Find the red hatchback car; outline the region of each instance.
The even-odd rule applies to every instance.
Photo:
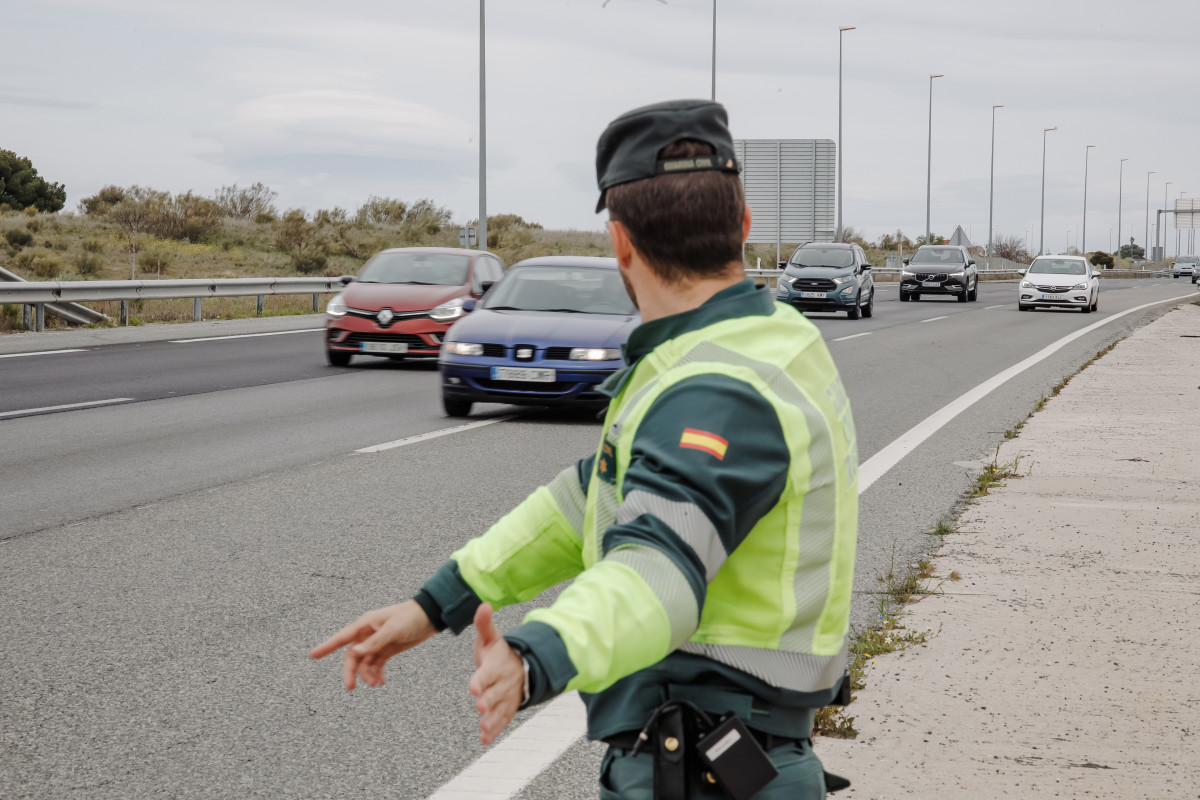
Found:
[[[504,264],[490,253],[464,249],[431,248],[395,248],[381,251],[368,260],[356,278],[344,276],[345,289],[329,301],[326,311],[326,354],[330,365],[347,366],[355,354],[403,359],[410,356],[431,357],[438,355],[445,332],[463,313],[463,301],[478,298],[504,274]]]

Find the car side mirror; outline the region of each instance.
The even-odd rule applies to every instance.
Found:
[[[777,268],[780,269],[785,269],[787,265],[788,261],[778,261],[777,264]]]
[[[868,264],[863,264],[861,267],[862,271],[868,271],[872,269],[872,265]]]
[[[481,294],[487,292],[495,283],[495,281],[486,280],[481,282]]]
[[[468,298],[464,300],[462,305],[462,309],[464,313],[468,313],[476,309],[477,304],[477,300],[473,298]]]
[[[348,275],[342,275],[339,279],[343,286],[346,286],[353,282],[357,280],[356,276]]]
[[[968,266],[974,266],[976,265],[976,261],[975,260],[971,260],[969,261],[968,262]]]
[[[910,258],[903,258],[902,263],[906,266],[908,266],[910,262]]]
[[[1022,276],[1026,275],[1027,270],[1023,268],[1017,270],[1018,274]]]

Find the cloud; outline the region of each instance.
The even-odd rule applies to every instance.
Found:
[[[39,108],[64,109],[76,110],[94,108],[93,104],[76,101],[62,100],[50,97],[44,97],[16,94],[8,92],[0,92],[0,105],[14,105]]]

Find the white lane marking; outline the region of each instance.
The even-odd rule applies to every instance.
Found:
[[[972,389],[934,413],[879,451],[859,467],[859,493],[861,494],[907,455],[962,412],[1009,380],[1044,360],[1068,344],[1097,329],[1119,318],[1155,305],[1187,299],[1194,295],[1184,295],[1137,306],[1110,316],[1064,337]]]
[[[514,419],[512,415],[507,415],[499,417],[481,420],[449,428],[442,429],[397,440],[359,449],[354,452],[368,454],[380,452],[461,432]]]
[[[29,409],[18,410],[5,412],[0,412],[0,417],[24,415],[45,412],[88,407],[110,404],[129,402],[134,400],[134,398],[115,398],[111,399],[84,402]]]
[[[871,335],[872,332],[864,332],[833,339],[831,342],[836,342],[848,340],[853,339],[864,336]]]
[[[948,315],[944,316],[940,316],[932,318],[924,319],[919,322],[929,322],[941,320],[948,318]]]
[[[494,746],[466,769],[431,795],[427,800],[506,800],[516,795],[535,777],[548,767],[586,732],[586,710],[577,692],[572,691],[557,698]]]
[[[258,337],[311,332],[323,330],[325,328],[317,328],[313,329],[305,329],[259,333],[236,335],[228,335],[198,338],[177,340],[169,340],[169,343],[187,343]]]
[[[32,356],[49,355],[64,353],[85,352],[88,350],[82,349],[65,349],[61,350],[43,351],[8,354],[0,355],[0,358],[8,358]]]
[[[557,698],[490,749],[479,759],[429,797],[426,800],[511,800],[561,754],[586,733],[586,714],[574,691]],[[859,475],[859,495],[863,494],[870,486],[908,453],[968,406],[1009,379],[1073,340],[1119,317],[1165,301],[1157,301],[1119,313],[1064,338],[971,391],[915,427],[861,465]]]
[[[986,307],[981,310],[989,310],[997,308],[1001,308],[1004,307],[1004,303],[1000,305],[995,305]]]

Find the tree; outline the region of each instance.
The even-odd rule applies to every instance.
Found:
[[[840,231],[835,231],[835,241],[847,243],[854,243],[865,249],[870,245],[857,230],[853,226],[843,225]]]
[[[877,248],[884,250],[890,250],[901,249],[908,251],[915,249],[915,244],[902,230],[898,229],[894,233],[881,235],[877,242]]]
[[[278,194],[263,183],[257,182],[247,188],[239,188],[236,184],[221,187],[215,194],[215,201],[227,216],[254,220],[264,217],[277,217],[277,211],[273,204]]]
[[[1032,257],[1025,246],[1024,240],[1015,236],[1001,234],[993,238],[992,256],[1007,259],[1019,263],[1028,264],[1032,262]]]
[[[136,280],[136,236],[148,230],[153,221],[158,217],[161,208],[169,199],[169,194],[143,188],[135,185],[125,192],[125,197],[106,211],[105,217],[123,231],[127,235],[131,269],[131,280]]]
[[[1101,251],[1095,251],[1089,258],[1090,263],[1095,266],[1107,269],[1112,269],[1114,264],[1114,260],[1111,254]]]
[[[203,236],[219,228],[224,211],[221,205],[216,201],[196,195],[189,191],[175,196],[163,195],[154,205],[154,213],[147,229],[158,237],[185,241],[197,241]]]
[[[86,215],[103,216],[114,206],[126,198],[126,192],[123,188],[113,185],[107,185],[99,190],[95,195],[85,198],[79,202],[79,210]]]
[[[6,204],[14,210],[19,211],[31,207],[41,212],[53,213],[62,209],[66,200],[66,191],[64,185],[57,183],[50,183],[40,176],[28,158],[18,156],[14,151],[0,150],[0,204]]]
[[[273,243],[275,247],[286,252],[291,256],[294,268],[301,273],[312,274],[323,270],[327,262],[328,242],[322,231],[322,226],[308,221],[303,211],[298,209],[288,210],[284,216],[273,223]]]
[[[1119,257],[1123,259],[1142,258],[1146,255],[1144,248],[1131,242],[1130,244],[1121,246],[1119,250]]]
[[[927,242],[925,235],[916,240],[915,245],[919,246],[927,244],[936,245],[942,245],[947,244],[947,239],[935,233],[931,233]]]
[[[400,200],[372,195],[368,199],[356,212],[355,221],[361,224],[401,224],[408,210],[407,204]]]

